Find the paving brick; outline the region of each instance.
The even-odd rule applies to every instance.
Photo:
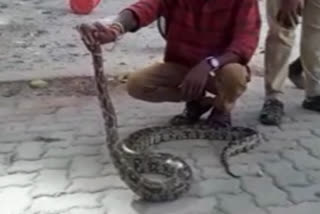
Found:
[[[99,160],[100,163],[106,165],[104,164],[108,164],[112,163],[112,162],[109,151],[107,147],[108,146],[103,145],[99,148],[101,148],[100,151],[101,152]]]
[[[30,174],[16,174],[1,176],[0,179],[0,188],[12,186],[18,187],[30,185],[33,183],[33,178],[35,178],[36,174],[34,173]]]
[[[78,207],[89,208],[96,208],[100,207],[97,201],[99,197],[102,197],[98,194],[94,194],[79,193],[75,194],[63,195],[59,197],[41,197],[34,199],[30,209],[31,212],[36,213],[59,213],[70,210],[70,209]]]
[[[298,203],[310,201],[320,201],[320,185],[310,185],[312,186],[302,187],[291,187],[287,188],[287,190],[289,193],[290,199],[294,201],[296,203]]]
[[[80,109],[76,107],[72,106],[68,107],[63,106],[65,107],[60,108],[56,113],[56,117],[59,118],[67,118],[65,117],[72,118],[76,118],[78,117],[80,113]]]
[[[280,158],[278,154],[274,153],[265,153],[253,151],[249,153],[247,153],[241,154],[237,156],[233,157],[230,158],[230,163],[245,164],[261,163],[268,162],[272,162],[272,163],[280,160]]]
[[[196,164],[200,167],[208,166],[210,167],[221,166],[221,164],[218,157],[215,149],[209,149],[209,147],[207,148],[194,148],[192,151],[191,155],[194,160],[196,160]]]
[[[89,136],[93,137],[101,135],[104,133],[104,127],[103,123],[97,122],[93,123],[86,123],[86,126],[80,126],[78,130],[77,131],[77,135],[84,136]]]
[[[274,134],[270,134],[265,136],[271,141],[274,140],[287,140],[285,141],[292,140],[297,140],[303,138],[312,138],[314,137],[310,131],[311,130],[287,130],[289,131],[284,131],[280,133]]]
[[[103,177],[87,178],[79,178],[73,179],[72,185],[68,188],[68,192],[97,192],[110,189],[113,188],[127,188],[126,186],[117,175],[112,176],[112,175]]]
[[[41,114],[36,116],[35,116],[31,122],[32,124],[36,126],[40,126],[42,125],[44,126],[54,122],[56,122],[55,117],[52,116],[52,114]]]
[[[61,194],[66,192],[67,186],[68,186],[70,182],[67,178],[65,170],[44,170],[40,172],[39,176],[35,179],[35,183],[34,188],[32,192],[32,196],[34,197],[45,196],[57,196]]]
[[[72,147],[72,139],[62,139],[64,140],[54,141],[56,142],[47,143],[45,147],[46,149],[46,151],[53,149],[67,149]]]
[[[182,153],[186,154],[192,152],[193,152],[193,148],[204,148],[202,147],[208,148],[212,148],[212,145],[210,145],[210,142],[206,140],[175,140],[167,142],[161,144],[158,146],[157,147],[161,149],[173,150],[174,151],[179,151]]]
[[[48,150],[44,155],[45,158],[55,157],[56,158],[65,158],[75,156],[87,156],[98,155],[100,152],[100,147],[94,146],[72,146],[74,147],[62,148],[48,148]]]
[[[61,141],[70,141],[74,138],[75,132],[72,130],[68,131],[66,130],[51,132],[53,131],[48,131],[44,130],[43,132],[36,132],[38,133],[38,137],[41,137],[45,139],[50,139],[49,142],[45,140],[42,141],[50,144],[55,142],[57,143]],[[52,140],[52,139],[56,139],[57,140]]]
[[[299,141],[302,146],[308,150],[308,152],[309,152],[313,155],[320,159],[320,146],[319,141],[320,143],[320,138],[313,138],[311,139],[302,139]]]
[[[140,207],[138,203],[135,204],[135,209],[138,213],[155,214],[161,214],[165,213],[176,214],[209,214],[214,213],[216,214],[218,212],[213,212],[215,207],[217,206],[217,201],[215,197],[196,198],[192,198],[184,197],[176,201],[169,203],[147,204],[141,204]],[[116,206],[113,210],[117,210]]]
[[[280,127],[274,126],[266,126],[262,124],[259,124],[255,126],[256,131],[257,130],[261,133],[267,134],[266,133],[270,134],[281,133],[282,131],[282,130],[278,128]]]
[[[47,131],[45,132],[51,131],[49,132],[61,131],[65,131],[76,130],[79,125],[78,123],[73,123],[69,122],[71,123],[52,123],[48,125],[33,125],[33,124],[29,126],[26,130],[26,132],[30,132],[33,133]]]
[[[13,153],[18,144],[12,144],[14,143],[7,144],[1,143],[0,149],[0,153]]]
[[[16,122],[21,123],[25,123],[33,119],[34,117],[34,115],[30,114],[26,115],[26,114],[15,113],[17,114],[6,115],[5,117],[1,117],[0,115],[1,120],[0,122],[1,124],[5,124],[10,122],[14,123]],[[11,111],[12,114],[12,109],[8,110]]]
[[[40,161],[16,161],[8,168],[8,172],[11,173],[30,173],[38,171],[43,168],[43,166]]]
[[[16,152],[16,159],[19,160],[36,160],[40,158],[44,152],[44,144],[39,142],[25,142],[27,143],[23,143],[17,147]]]
[[[107,213],[124,213],[128,214],[143,213],[143,210],[142,212],[135,210],[138,209],[134,207],[139,206],[139,203],[135,202],[134,201],[134,200],[139,199],[132,191],[128,190],[111,190],[106,192],[105,196],[101,199],[101,203],[104,208],[106,209]]]
[[[251,198],[251,197],[246,194],[242,193],[243,194],[235,195],[226,195],[222,194],[218,196],[220,203],[219,202],[220,208],[225,212],[223,213],[235,214],[239,213],[243,214],[247,213],[254,214],[266,214],[266,212],[260,208],[256,206],[254,202]]]
[[[31,202],[31,198],[29,194],[29,193],[31,189],[30,187],[11,187],[0,190],[0,199],[1,213],[6,214],[19,214],[26,213],[26,209],[30,206]]]
[[[65,169],[67,168],[70,161],[66,159],[52,158],[45,158],[47,159],[42,159],[41,162],[42,163],[44,168],[47,169]]]
[[[314,119],[319,115],[315,112],[308,112],[308,114],[300,114],[300,115],[298,114],[294,116],[294,118],[296,121],[303,122],[310,122],[314,121]]]
[[[317,124],[313,126],[312,131],[315,136],[320,137],[320,133],[319,124],[318,126]]]
[[[9,167],[8,170],[9,173],[28,173],[38,171],[42,169],[66,169],[68,165],[69,160],[65,159],[51,158],[47,158],[49,159],[43,159],[35,161],[17,161],[12,164],[13,165]]]
[[[255,196],[254,198],[258,204],[258,205],[262,207],[267,206],[277,206],[286,205],[288,204],[287,197],[286,193],[283,192],[277,188],[276,188],[272,182],[272,179],[267,177],[256,178],[252,177],[245,177],[241,180],[243,180],[243,188],[248,192],[254,195]]]
[[[72,164],[70,170],[70,176],[71,178],[78,177],[96,177],[99,175],[103,168],[103,165],[98,162],[98,157],[77,157],[73,159]]]
[[[281,128],[286,131],[287,130],[301,130],[301,126],[302,127],[306,129],[313,129],[315,127],[319,126],[320,124],[319,122],[314,120],[306,121],[302,121],[298,120],[298,122],[295,122],[284,124],[281,125]]]
[[[61,213],[56,213],[59,214],[108,214],[106,209],[102,208],[84,209],[86,208],[75,208],[73,209],[72,209],[68,211]]]
[[[320,203],[308,202],[304,202],[306,203],[302,203],[288,207],[280,207],[268,208],[268,209],[271,214],[282,214],[286,213],[295,214],[314,214],[316,210],[319,210],[320,208]]]
[[[270,153],[277,153],[280,151],[288,149],[295,149],[299,147],[299,146],[296,141],[290,140],[271,140],[267,142],[264,142],[262,145],[257,148],[257,151],[265,152]]]
[[[198,182],[192,184],[189,194],[201,197],[212,196],[213,194],[220,193],[228,193],[233,194],[240,193],[241,191],[240,186],[240,182],[237,180],[214,179],[213,179],[210,179]]]
[[[295,167],[296,167],[300,170],[309,169],[320,169],[320,160],[311,156],[307,153],[307,151],[301,149],[299,150],[287,150],[283,151],[283,156],[287,159],[293,162]]]
[[[201,176],[206,179],[216,178],[217,179],[227,179],[231,177],[225,172],[224,168],[220,167],[221,168],[215,167],[209,167],[205,166],[207,167],[201,167]]]
[[[111,190],[106,193],[104,198],[102,199],[102,203],[108,213],[118,213],[135,214],[137,213],[154,214],[170,213],[175,214],[207,214],[212,213],[213,208],[217,205],[216,199],[212,197],[200,198],[192,198],[184,197],[172,202],[168,203],[145,203],[134,200],[139,198],[129,190]]]
[[[320,184],[320,171],[306,171],[306,175],[307,174],[309,180],[314,184]]]
[[[105,165],[104,165],[103,169],[100,174],[100,175],[104,176],[109,175],[118,175],[118,172],[115,167],[111,164],[107,164]]]
[[[9,115],[13,113],[11,109],[12,108],[0,108],[0,114],[1,118],[2,116],[6,116]]]
[[[190,157],[188,150],[187,148],[186,150],[184,146],[183,149],[179,148],[181,149],[169,148],[158,148],[151,151],[160,152],[161,152],[175,155],[180,157],[181,158],[186,159]]]
[[[0,154],[0,164],[3,165],[9,165],[11,162],[12,156],[14,155],[10,154]]]
[[[106,141],[105,136],[76,136],[72,143],[72,145],[105,145],[106,143]]]
[[[27,124],[26,123],[18,122],[7,122],[6,124],[0,125],[0,130],[4,133],[9,134],[7,133],[13,134],[17,134],[17,133],[25,131],[27,127]]]
[[[16,143],[30,141],[35,137],[35,134],[33,133],[28,133],[22,132],[20,133],[9,133],[3,134],[5,133],[0,133],[0,142],[3,143]]]
[[[303,172],[295,170],[292,166],[288,161],[282,160],[282,161],[274,163],[265,163],[264,165],[265,169],[267,172],[269,174],[274,178],[276,183],[280,186],[285,187],[283,186],[298,185],[307,185],[308,181],[306,176]]]
[[[7,170],[5,166],[1,165],[0,166],[0,177],[3,176],[7,175]]]

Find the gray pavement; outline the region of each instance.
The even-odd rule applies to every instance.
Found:
[[[246,93],[238,103],[233,115],[235,124],[255,127],[263,134],[264,142],[262,146],[249,154],[242,155],[231,160],[232,170],[244,176],[239,180],[229,177],[223,170],[218,160],[218,154],[224,142],[191,141],[171,142],[161,145],[155,149],[180,155],[192,166],[195,180],[189,193],[175,202],[154,204],[142,203],[124,184],[119,178],[110,160],[104,139],[103,122],[96,97],[45,97],[23,98],[15,97],[0,99],[0,206],[1,214],[159,214],[165,213],[176,214],[300,214],[304,213],[313,214],[320,209],[320,125],[319,114],[303,110],[300,104],[305,94],[289,85],[285,88],[286,116],[283,124],[279,127],[268,127],[258,124],[257,119],[263,100],[263,80],[255,77]],[[142,102],[128,97],[122,85],[112,90],[112,96],[118,113],[121,138],[139,128],[166,123],[168,119],[182,109],[182,104],[167,103],[159,105]]]

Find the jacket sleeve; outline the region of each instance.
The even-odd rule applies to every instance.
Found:
[[[236,19],[233,31],[233,37],[232,41],[227,50],[236,54],[241,58],[241,63],[246,64],[250,61],[258,45],[260,34],[261,22],[258,1],[256,0],[239,0],[237,5],[235,15]]]
[[[134,31],[138,30],[139,28],[144,27],[150,24],[154,21],[162,14],[163,6],[163,1],[161,0],[140,0],[135,3],[124,9],[125,10],[129,10],[133,13],[136,18],[138,23],[138,27]]]

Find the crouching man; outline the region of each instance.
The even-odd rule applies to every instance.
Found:
[[[206,121],[212,126],[231,126],[231,112],[237,100],[245,91],[250,78],[250,71],[247,66],[258,44],[261,23],[257,0],[164,0],[140,0],[121,11],[111,25],[106,26],[100,23],[95,23],[91,25],[83,24],[81,28],[88,38],[98,41],[103,44],[115,41],[119,37],[128,32],[132,33],[150,24],[162,16],[166,21],[166,47],[164,57],[164,62],[154,64],[131,74],[127,83],[128,92],[132,97],[149,102],[186,102],[185,108],[182,113],[173,117],[170,122],[175,125],[196,123],[204,113],[211,111]],[[208,97],[207,92],[214,94],[214,98]]]

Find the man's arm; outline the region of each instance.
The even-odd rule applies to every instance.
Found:
[[[125,10],[118,14],[114,21],[117,22],[118,22],[123,25],[124,29],[125,32],[129,32],[132,31],[138,27],[138,21],[134,14],[131,10]]]
[[[219,63],[219,67],[220,67],[227,64],[232,63],[241,63],[241,57],[237,54],[230,51],[229,52],[225,52],[225,53],[217,57],[217,59]]]
[[[138,30],[140,28],[148,25],[157,19],[162,12],[163,8],[163,1],[161,0],[140,0],[127,8],[126,8],[119,13],[115,21],[121,23],[123,26],[126,32],[134,32]]]
[[[237,10],[235,16],[236,23],[235,24],[233,34],[233,39],[231,43],[224,54],[218,57],[221,66],[233,62],[243,64],[247,64],[251,58],[258,45],[259,39],[260,34],[261,22],[258,4],[257,0],[239,0],[237,6],[234,7],[238,9]]]
[[[121,11],[111,25],[107,26],[99,22],[96,22],[92,24],[82,24],[78,26],[78,30],[82,32],[82,39],[89,43],[93,43],[98,41],[102,44],[110,43],[118,39],[120,35],[129,32],[135,32],[140,28],[145,26],[157,19],[163,10],[163,0],[140,0],[135,3]]]

